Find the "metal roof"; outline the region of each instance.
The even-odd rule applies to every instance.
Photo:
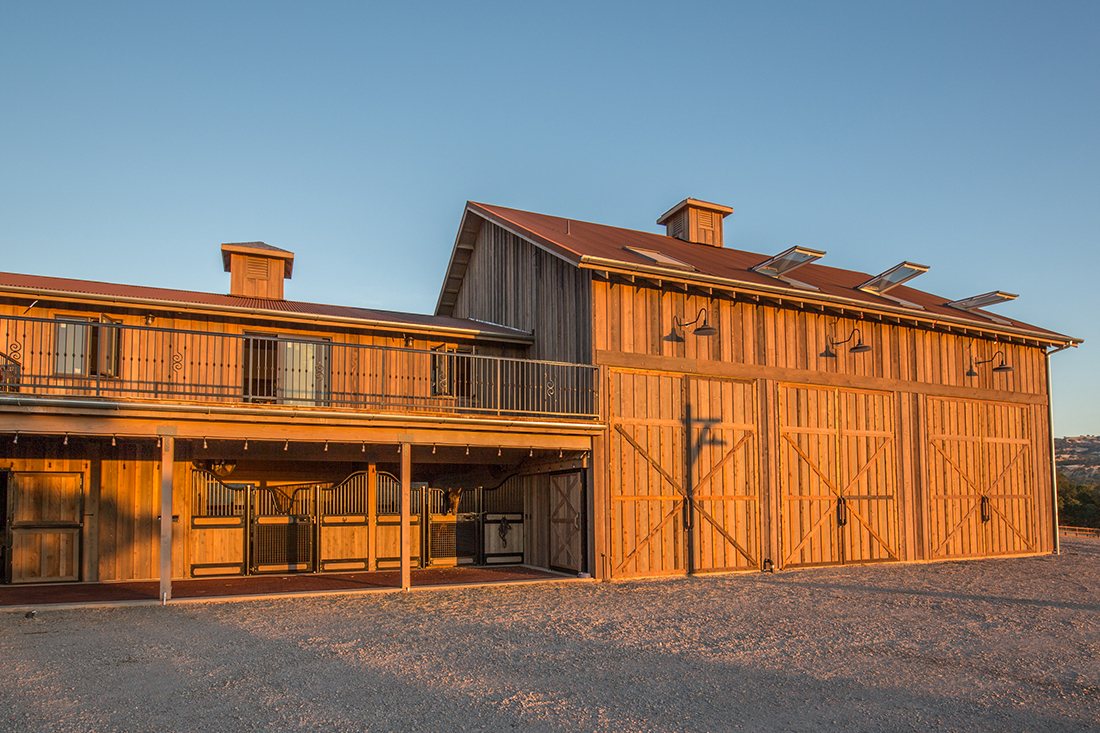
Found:
[[[64,297],[76,300],[106,301],[123,305],[141,305],[160,309],[178,307],[268,318],[289,317],[400,331],[432,332],[485,340],[529,343],[533,337],[524,331],[468,319],[282,300],[244,297],[209,293],[0,272],[0,294],[13,293],[35,297]]]
[[[859,288],[874,277],[870,274],[810,263],[798,268],[798,281],[782,280],[751,269],[773,256],[688,242],[660,234],[626,229],[473,202],[468,202],[435,313],[451,314],[482,221],[490,221],[578,267],[603,272],[648,274],[652,278],[695,283],[701,286],[781,298],[789,302],[826,304],[917,321],[930,328],[960,326],[994,336],[1003,335],[1049,344],[1077,345],[1081,340],[978,309],[962,310],[949,304],[954,300],[902,285],[890,288],[889,298]],[[652,250],[694,268],[694,272],[660,266],[651,258],[636,254],[634,250]]]

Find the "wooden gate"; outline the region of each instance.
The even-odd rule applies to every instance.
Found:
[[[759,568],[758,456],[756,406],[752,384],[720,379],[685,378],[679,375],[611,370],[611,398],[610,425],[609,484],[611,491],[611,573],[613,577],[668,574],[681,572]],[[688,562],[685,527],[691,526],[691,558]]]
[[[575,573],[585,570],[583,553],[584,525],[584,475],[582,470],[551,474],[549,478],[550,519],[549,538],[549,565],[552,569]]]
[[[76,581],[80,579],[81,537],[83,522],[83,475],[79,473],[41,472],[16,472],[10,474],[7,496],[5,535],[10,544],[9,557],[10,565],[4,569],[6,578],[13,583]]]
[[[401,543],[400,539],[401,485],[400,479],[390,473],[378,471],[376,482],[377,486],[376,493],[376,564],[378,569],[400,568],[401,556]],[[410,542],[411,561],[415,567],[420,564],[422,496],[426,484],[417,482],[411,487],[410,528],[411,535]]]
[[[320,572],[337,571],[368,570],[370,562],[369,546],[372,517],[369,508],[374,492],[370,484],[371,475],[366,471],[354,473],[335,486],[321,486],[318,490],[318,559]]]
[[[227,484],[208,471],[196,469],[192,473],[191,517],[190,529],[191,559],[191,577],[244,575],[248,567],[248,512],[251,484],[243,483]]]
[[[932,559],[1037,553],[1038,539],[1035,478],[1029,426],[1029,406],[969,400],[929,397],[926,401],[927,421],[928,508],[929,526],[926,531]]]
[[[893,399],[889,393],[792,385],[779,385],[780,524],[782,567],[876,562],[898,560],[898,513],[896,493],[896,464]]]

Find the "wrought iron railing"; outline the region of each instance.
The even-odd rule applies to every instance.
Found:
[[[371,411],[573,417],[594,417],[598,414],[596,367],[586,365],[346,343],[317,339],[182,330],[63,318],[47,319],[0,316],[0,391],[44,396],[210,403],[289,405]]]

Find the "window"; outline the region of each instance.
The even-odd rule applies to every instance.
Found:
[[[245,396],[249,401],[287,404],[310,405],[324,404],[328,397],[329,362],[331,346],[328,342],[314,341],[298,341],[267,336],[249,336],[244,339],[242,365]]]
[[[474,381],[472,371],[472,351],[460,351],[452,347],[440,346],[432,349],[431,368],[431,393],[433,397],[443,396],[470,399],[474,394]]]
[[[116,377],[120,376],[121,352],[120,329],[117,322],[104,317],[98,322],[86,318],[58,316],[54,352],[54,370],[58,375]]]

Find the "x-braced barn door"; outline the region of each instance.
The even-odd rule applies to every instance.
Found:
[[[551,474],[549,481],[550,515],[550,554],[549,564],[552,569],[577,573],[585,570],[584,555],[584,474],[581,470]]]
[[[688,520],[691,530],[693,570],[742,570],[759,568],[758,550],[760,546],[758,498],[755,389],[751,383],[688,377],[684,424],[689,427],[688,484],[692,486]]]
[[[931,545],[931,557],[935,559],[1036,552],[1038,533],[1036,525],[1036,486],[1028,421],[1030,414],[1029,406],[967,400],[929,397],[926,402],[927,428],[929,527],[926,533]]]
[[[759,567],[759,524],[757,476],[756,409],[751,385],[728,380],[687,378],[678,375],[611,370],[611,394],[609,476],[611,507],[611,573],[613,577],[666,574],[697,570],[751,569]],[[686,531],[691,528],[691,556],[689,561]]]
[[[779,385],[781,561],[784,567],[898,560],[898,520],[893,398],[887,393],[807,386]]]

